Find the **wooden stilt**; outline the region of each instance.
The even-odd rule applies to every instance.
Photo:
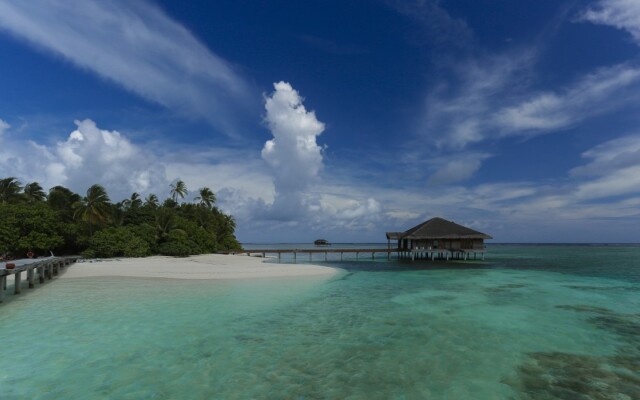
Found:
[[[0,303],[3,302],[4,297],[6,288],[6,279],[7,279],[5,275],[1,276],[0,277]]]
[[[34,280],[35,270],[34,268],[30,268],[27,272],[28,287],[30,288],[34,288]]]
[[[14,282],[14,294],[20,294],[21,292],[21,276],[22,272],[16,272],[14,276],[15,281]]]

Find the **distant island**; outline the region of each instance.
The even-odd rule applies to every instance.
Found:
[[[318,239],[314,241],[314,245],[319,246],[330,246],[331,244],[328,240],[324,239]]]
[[[134,192],[129,198],[113,203],[104,187],[98,184],[92,185],[84,197],[63,186],[55,186],[46,193],[39,183],[34,182],[24,185],[15,177],[0,179],[0,258],[23,258],[27,256],[49,256],[51,251],[57,254],[81,254],[84,258],[140,257],[155,255],[182,256],[211,253],[223,250],[238,249],[242,247],[235,236],[236,223],[233,217],[222,212],[215,205],[216,197],[213,191],[206,187],[199,189],[193,203],[182,201],[188,193],[186,185],[181,179],[170,186],[170,196],[161,203],[156,194],[150,194],[143,200],[139,194]]]

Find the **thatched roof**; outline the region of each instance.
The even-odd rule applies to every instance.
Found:
[[[387,237],[389,240],[410,239],[414,240],[417,239],[492,239],[492,237],[486,234],[441,218],[436,217],[420,224],[404,232],[387,232]]]

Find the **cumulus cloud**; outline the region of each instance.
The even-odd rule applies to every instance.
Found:
[[[316,139],[325,129],[324,124],[317,119],[314,111],[307,111],[302,103],[303,99],[299,94],[289,83],[283,82],[274,83],[275,91],[266,99],[265,104],[266,113],[265,120],[274,138],[267,141],[262,150],[262,157],[273,173],[275,188],[275,200],[271,211],[282,216],[292,216],[299,215],[308,205],[308,199],[304,191],[317,179],[323,164],[322,148],[317,144]]]
[[[77,128],[69,136],[66,141],[57,143],[55,150],[57,157],[57,162],[63,166],[62,173],[66,180],[77,185],[89,186],[94,183],[101,183],[110,188],[122,187],[127,194],[133,191],[145,193],[165,185],[166,179],[164,168],[153,155],[133,143],[119,132],[99,129],[92,120],[86,119],[82,121],[75,121]]]
[[[612,26],[626,31],[630,33],[637,44],[640,45],[640,2],[633,0],[598,0],[596,4],[588,8],[579,15],[579,20],[587,21],[592,23]]]
[[[91,119],[76,122],[77,128],[69,134],[67,138],[52,145],[39,144],[34,141],[10,137],[6,137],[0,150],[0,176],[16,176],[29,181],[37,181],[45,187],[64,185],[82,194],[91,184],[100,183],[106,187],[113,198],[127,197],[134,191],[145,193],[155,190],[163,190],[167,183],[164,166],[160,163],[156,155],[148,152],[133,143],[119,132],[99,129]]]
[[[248,92],[245,82],[233,69],[228,62],[210,51],[184,27],[164,14],[159,8],[144,1],[52,0],[19,2],[0,0],[0,28],[43,49],[62,57],[76,65],[110,80],[146,99],[182,113],[202,118],[231,133],[231,105],[238,107],[247,102]]]

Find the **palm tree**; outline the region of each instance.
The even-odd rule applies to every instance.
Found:
[[[142,201],[139,194],[136,192],[134,192],[129,199],[125,199],[122,203],[125,209],[138,208],[142,205]]]
[[[161,242],[165,240],[169,235],[171,231],[177,230],[175,220],[175,214],[174,210],[166,207],[160,207],[156,213],[155,221],[156,223],[156,241]]]
[[[216,197],[214,193],[207,187],[203,187],[203,188],[199,190],[199,196],[195,197],[194,199],[195,201],[199,201],[199,205],[202,206],[206,206],[207,208],[211,208],[211,207],[216,201]]]
[[[93,225],[105,222],[109,215],[109,208],[110,200],[106,191],[101,185],[96,184],[87,189],[87,196],[78,201],[73,204],[74,211],[75,209],[74,217],[88,223],[91,237],[93,233]]]
[[[171,197],[175,203],[176,201],[177,203],[177,198],[180,197],[181,199],[185,199],[184,198],[188,192],[186,185],[182,180],[178,180],[175,184],[170,185],[171,189],[170,194],[171,192]]]
[[[14,177],[9,177],[0,180],[0,203],[5,204],[19,198],[20,194],[19,194],[22,188],[20,182]]]
[[[153,194],[149,194],[145,199],[144,205],[153,209],[157,208],[159,205],[159,201],[158,197],[155,194],[151,193]]]
[[[23,194],[26,200],[31,203],[45,201],[46,195],[42,187],[36,182],[32,182],[25,185],[23,190]]]

